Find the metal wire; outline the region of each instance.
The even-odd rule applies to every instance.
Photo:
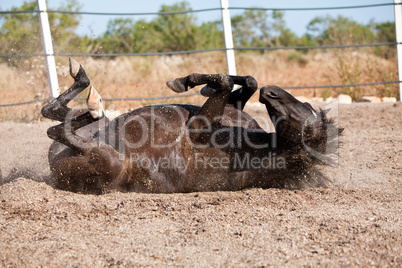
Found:
[[[284,89],[298,89],[317,88],[328,88],[347,87],[368,86],[373,85],[386,84],[390,84],[401,83],[402,81],[384,81],[380,82],[376,82],[364,83],[350,84],[332,85],[311,86],[303,86],[285,87],[281,87]]]
[[[384,81],[380,82],[363,83],[353,84],[332,85],[310,86],[306,86],[284,87],[281,88],[285,89],[299,89],[322,88],[328,88],[347,87],[368,86],[372,85],[389,84],[402,83],[402,81]],[[155,100],[175,98],[189,97],[196,96],[200,95],[200,93],[188,93],[190,94],[185,94],[165,96],[154,97],[136,98],[101,98],[105,101],[132,101],[151,100]],[[30,104],[38,102],[44,102],[52,100],[52,98],[45,99],[40,99],[29,101],[16,103],[6,104],[0,104],[0,108],[13,106],[17,106]],[[75,98],[81,100],[86,100],[86,98]]]
[[[257,7],[253,8],[238,7],[229,7],[229,9],[238,10],[255,10],[276,11],[305,11],[326,10],[347,9],[368,8],[386,6],[391,6],[400,5],[398,2],[397,4],[391,3],[382,3],[378,4],[364,5],[352,6],[348,6],[330,7],[326,7],[306,8],[261,8]]]
[[[75,11],[52,10],[42,11],[33,10],[19,11],[0,11],[0,14],[10,14],[33,13],[43,12],[52,13],[68,14],[87,15],[95,15],[118,16],[129,16],[152,15],[165,15],[182,14],[202,12],[217,11],[223,10],[220,8],[209,8],[207,9],[202,9],[181,11],[159,12],[146,12],[142,13],[120,12],[97,12]],[[250,8],[246,7],[229,7],[229,10],[254,10],[275,11],[273,10],[282,11],[304,11],[325,10],[348,9],[371,8],[376,7],[401,5],[398,3],[381,3],[377,4],[366,5],[350,6],[326,7],[306,8],[264,8],[254,7]]]
[[[40,53],[30,54],[0,55],[0,58],[19,58],[36,57],[57,56],[80,57],[115,57],[126,56],[130,57],[135,56],[152,56],[173,55],[190,54],[230,50],[226,48],[216,48],[214,49],[207,49],[197,50],[181,51],[161,52],[139,53],[67,53],[45,54],[38,54]],[[388,42],[384,43],[359,44],[341,45],[314,46],[300,46],[278,47],[236,47],[232,49],[241,51],[248,50],[297,50],[320,49],[350,48],[368,47],[381,46],[388,46],[402,44],[397,42]]]
[[[168,96],[151,97],[139,98],[101,98],[105,101],[132,101],[151,100],[168,99],[173,98],[177,98],[190,97],[200,95],[200,93],[191,93],[189,94],[172,95]],[[7,107],[24,105],[31,104],[39,102],[44,102],[52,100],[52,98],[48,98],[44,99],[39,99],[30,101],[22,102],[7,104],[0,104],[0,108]],[[86,100],[86,98],[76,98],[74,99],[81,100]]]
[[[52,100],[52,98],[49,98],[45,99],[39,99],[23,102],[14,103],[6,104],[0,104],[0,108],[4,107],[17,106],[30,104],[39,102],[43,102]]]

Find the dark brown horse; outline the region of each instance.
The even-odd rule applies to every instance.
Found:
[[[250,76],[230,76],[226,74],[194,74],[168,82],[167,86],[176,92],[183,92],[198,85],[207,85],[201,90],[208,98],[202,107],[191,105],[159,105],[144,107],[122,115],[109,122],[104,113],[102,102],[99,94],[92,86],[87,99],[88,111],[82,112],[68,108],[67,104],[88,86],[90,82],[82,66],[70,58],[70,73],[75,83],[65,92],[42,108],[43,116],[63,123],[48,129],[48,136],[55,141],[51,146],[49,152],[49,163],[56,187],[74,192],[101,193],[110,190],[151,192],[158,193],[225,190],[236,190],[251,187],[299,187],[305,183],[312,183],[317,186],[324,186],[325,178],[314,168],[318,164],[328,162],[336,149],[332,141],[335,141],[339,131],[323,112],[314,110],[309,104],[300,102],[288,93],[276,86],[266,86],[260,89],[260,101],[265,105],[270,118],[274,124],[276,132],[266,133],[251,116],[242,111],[246,103],[257,89],[257,82]],[[241,85],[240,89],[232,91],[234,84]]]

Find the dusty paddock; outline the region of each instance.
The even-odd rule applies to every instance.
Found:
[[[136,266],[162,266],[173,265],[190,267],[197,266],[359,266],[402,267],[402,261],[402,116],[402,104],[356,104],[340,107],[338,120],[340,126],[346,128],[340,153],[339,167],[326,167],[322,169],[334,183],[330,189],[310,189],[296,190],[274,189],[251,189],[235,192],[212,192],[181,194],[164,194],[112,193],[100,196],[83,195],[57,190],[48,185],[49,171],[46,155],[50,141],[46,136],[46,128],[52,123],[28,124],[19,124],[8,122],[0,124],[0,167],[4,176],[0,186],[0,267],[46,266],[73,267]],[[24,179],[18,173],[9,181],[4,180],[13,169],[28,170]]]

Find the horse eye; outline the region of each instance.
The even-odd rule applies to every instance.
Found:
[[[280,96],[277,92],[270,91],[266,94],[270,97],[273,98],[279,98]]]

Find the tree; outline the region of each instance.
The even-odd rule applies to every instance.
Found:
[[[17,13],[15,14],[0,14],[0,17],[2,22],[0,30],[0,37],[2,42],[2,46],[0,46],[0,54],[22,54],[37,53],[41,52],[41,44],[39,24],[36,14],[28,13]],[[31,2],[26,2],[19,8],[12,8],[12,11],[32,11],[36,10],[36,5],[35,0]]]
[[[287,39],[288,38],[292,38],[293,33],[288,29],[287,28],[286,30],[284,18],[283,20],[284,13],[276,10],[272,10],[272,20],[273,18],[272,25],[273,35],[275,36],[275,40],[276,46],[281,46],[281,38],[279,37],[284,36],[283,40]]]
[[[98,51],[102,46],[102,50],[107,53],[129,53],[160,52],[186,50],[192,50],[209,47],[210,48],[222,41],[222,37],[217,38],[221,33],[218,28],[217,22],[212,22],[204,23],[200,26],[196,26],[196,19],[193,15],[186,13],[180,13],[178,14],[160,14],[152,21],[139,20],[135,22],[131,19],[123,19],[119,18],[109,21],[107,29],[104,35],[97,39],[92,45],[92,50]],[[181,2],[171,6],[163,5],[160,10],[161,13],[168,12],[186,11],[191,10],[187,2]]]
[[[196,19],[193,15],[186,13],[180,13],[178,14],[171,14],[167,15],[163,14],[158,15],[155,19],[149,22],[141,20],[135,22],[130,19],[116,19],[109,21],[107,29],[104,35],[92,42],[92,51],[99,51],[102,46],[102,52],[111,53],[128,53],[159,52],[215,48],[223,46],[223,37],[222,30],[219,29],[220,21],[202,23],[199,27],[196,23]],[[170,6],[163,5],[159,12],[169,12],[186,11],[191,10],[187,2],[183,2]]]
[[[199,28],[197,33],[196,38],[197,49],[206,49],[219,48],[224,47],[224,41],[222,27],[222,22],[220,21],[215,21],[211,22],[206,22],[202,24]]]
[[[198,28],[196,24],[196,19],[191,13],[183,13],[181,14],[172,14],[166,15],[160,14],[153,23],[154,33],[161,43],[159,45],[159,51],[168,51],[191,50],[196,49],[197,45],[196,38],[198,32]],[[191,10],[187,2],[182,2],[172,5],[173,6],[162,5],[160,12],[174,12]]]
[[[355,44],[372,43],[375,39],[375,35],[370,28],[370,26],[362,25],[348,18],[341,16],[334,18],[330,16],[324,17],[316,17],[308,24],[307,29],[310,35],[321,45],[342,45]]]
[[[267,11],[259,10],[246,10],[243,14],[232,17],[232,24],[234,41],[237,46],[246,47],[270,47],[286,45],[293,45],[297,39],[296,35],[289,30],[286,26],[284,19],[283,20],[284,13],[280,11],[272,11],[272,13],[268,13]]]
[[[246,10],[243,14],[232,17],[231,21],[232,25],[233,37],[235,45],[241,47],[249,47],[256,46],[254,47],[267,46],[274,46],[272,39],[271,26],[268,21],[269,17],[268,13],[266,11],[258,10]]]
[[[378,40],[381,42],[396,42],[396,38],[395,23],[393,22],[386,22],[382,23],[379,23],[375,24],[376,35]]]
[[[32,13],[0,14],[0,20],[1,24],[0,31],[0,39],[2,43],[0,47],[0,53],[5,55],[14,54],[23,54],[42,53],[41,35],[40,30],[38,17],[36,12]],[[63,52],[68,49],[70,52],[79,51],[81,46],[81,38],[73,32],[79,24],[79,16],[75,14],[48,13],[49,21],[53,40],[54,50],[57,52]],[[25,2],[21,7],[14,7],[11,11],[37,11],[36,1]],[[80,8],[76,0],[68,0],[65,5],[60,8],[60,10],[71,11],[79,11]]]
[[[132,19],[128,19],[117,18],[108,22],[107,27],[106,33],[102,37],[103,48],[106,52],[119,53],[132,53],[134,46],[133,42],[134,38],[134,33],[133,31],[135,24]]]
[[[393,22],[385,22],[383,23],[375,23],[374,26],[377,42],[381,43],[396,42],[396,38],[395,23]],[[395,47],[391,46],[380,46],[375,48],[375,52],[377,55],[382,56],[388,59],[388,58],[392,58],[396,56],[396,51]]]
[[[75,13],[48,13],[52,36],[54,44],[54,48],[56,52],[83,52],[84,50],[82,38],[75,33],[76,28],[78,27],[81,19],[80,15]],[[78,12],[81,10],[81,6],[77,0],[66,0],[64,4],[57,9],[61,11]]]

